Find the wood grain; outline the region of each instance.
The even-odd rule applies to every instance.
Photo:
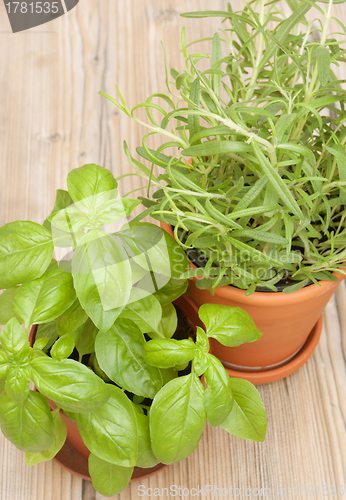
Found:
[[[219,19],[190,20],[179,17],[180,12],[209,9],[212,4],[207,0],[83,0],[68,14],[50,23],[16,35],[11,33],[4,6],[0,2],[0,176],[2,191],[0,202],[0,225],[18,219],[30,219],[41,223],[53,205],[56,188],[66,188],[66,175],[71,169],[92,161],[109,168],[116,176],[129,172],[130,168],[122,149],[122,141],[126,140],[132,152],[140,143],[144,130],[129,119],[98,94],[99,89],[115,95],[114,83],[119,86],[131,106],[143,101],[152,93],[166,90],[161,39],[167,48],[169,66],[182,69],[182,59],[180,55],[180,30],[185,24],[189,40],[212,35],[219,25]],[[139,484],[147,488],[168,488],[173,485],[189,488],[210,485],[220,488],[273,488],[272,498],[277,488],[286,488],[286,498],[293,499],[295,484],[299,498],[318,498],[316,492],[309,496],[306,491],[300,495],[299,485],[346,485],[346,372],[345,363],[346,341],[346,287],[342,285],[326,309],[324,328],[319,345],[311,359],[297,373],[282,381],[259,387],[268,415],[268,437],[263,444],[245,442],[228,435],[225,431],[208,426],[199,447],[191,457],[140,483],[134,483],[114,499],[137,500]],[[27,467],[22,454],[0,435],[0,500],[101,500],[91,484],[74,477],[53,462]],[[128,177],[123,183],[123,192],[142,187],[138,178]],[[346,22],[346,8],[340,5],[334,10],[339,20]],[[213,0],[212,9],[225,9],[226,1]],[[236,9],[242,8],[242,2],[234,0],[230,3]],[[213,492],[205,498],[214,498]],[[332,29],[339,30],[335,22]]]

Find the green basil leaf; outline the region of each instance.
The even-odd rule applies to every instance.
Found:
[[[5,351],[4,350],[0,348],[0,380],[4,378],[5,377],[9,366],[8,357]]]
[[[188,283],[188,279],[179,279],[173,278],[168,281],[166,285],[161,288],[153,294],[159,301],[162,307],[163,307],[171,303],[185,293],[187,289]]]
[[[25,361],[29,354],[30,349],[30,345],[24,332],[22,328],[17,319],[12,318],[5,326],[0,334],[0,339],[2,347],[6,353],[10,361],[15,362],[21,362]]]
[[[190,265],[185,253],[172,237],[165,231],[155,225],[148,223],[131,223],[116,234],[121,239],[128,254],[140,265],[145,269],[151,270],[154,274],[157,285],[152,291],[167,284],[167,278],[172,279],[172,278],[179,279],[183,273],[190,269]]]
[[[13,309],[13,300],[14,294],[18,288],[14,287],[6,290],[0,295],[0,324],[5,326],[8,321],[16,316]]]
[[[76,299],[74,303],[58,318],[56,326],[59,336],[63,335],[66,333],[71,333],[76,330],[85,323],[88,317],[86,313],[83,308],[82,308],[78,299]]]
[[[176,310],[173,304],[171,303],[162,307],[162,317],[158,329],[160,333],[160,336],[165,336],[163,337],[168,339],[172,337],[176,331],[178,324],[178,319]],[[154,335],[152,335],[152,332],[149,332],[150,337],[154,338]]]
[[[50,232],[51,230],[51,224],[48,220],[52,217],[51,216],[64,209],[73,204],[73,201],[68,192],[64,190],[58,189],[56,192],[56,196],[55,203],[53,209],[48,218],[44,221],[43,226],[47,228]]]
[[[36,341],[42,339],[48,339],[47,343],[44,349],[46,353],[49,349],[54,343],[58,338],[57,326],[57,322],[55,319],[55,321],[48,323],[39,325],[35,337]]]
[[[95,221],[99,227],[110,224],[114,223],[129,216],[132,212],[141,202],[141,200],[136,200],[128,198],[114,198],[101,205],[97,210],[98,214]]]
[[[193,361],[193,365],[196,375],[200,377],[206,371],[210,364],[210,356],[207,354],[198,350],[197,349],[195,357]]]
[[[179,371],[180,367],[176,367],[176,368],[161,369],[159,370],[161,374],[163,382],[162,386],[163,385],[167,384],[170,381],[176,378],[177,378],[178,374],[177,372]],[[186,367],[188,364],[187,362]]]
[[[213,356],[209,354],[210,363],[204,374],[205,380],[208,387],[204,394],[204,404],[207,414],[207,418],[212,426],[218,426],[225,420],[232,410],[234,399],[232,394],[230,378],[228,374],[220,361]]]
[[[10,288],[14,286],[40,277],[46,270],[51,260],[54,248],[51,234],[43,227],[36,223],[28,221],[15,221],[7,224],[0,228],[0,289]]]
[[[29,393],[30,383],[30,378],[27,369],[18,365],[13,365],[11,364],[7,372],[6,380],[5,385],[5,389],[8,395],[15,401],[19,403],[23,402],[27,398]]]
[[[76,422],[77,413],[69,412],[66,410],[64,410],[64,414],[71,420],[75,422]]]
[[[133,467],[130,468],[118,466],[101,459],[95,455],[90,454],[88,461],[90,475],[92,479],[92,483],[96,491],[102,495],[109,497],[117,494],[123,491],[130,481],[133,471]]]
[[[33,346],[34,351],[35,350],[38,350],[43,351],[47,345],[48,343],[48,339],[46,338],[42,338],[37,340],[36,340]]]
[[[30,391],[27,399],[20,403],[16,402],[4,391],[0,397],[0,426],[4,436],[21,451],[36,453],[49,449],[52,445],[54,437],[54,422],[46,398],[41,394],[34,391]]]
[[[81,335],[85,325],[81,325],[80,327],[75,330],[71,332],[71,334],[74,338],[75,339],[75,343],[76,345]]]
[[[144,410],[141,405],[141,403],[146,399],[141,396],[134,395],[132,399],[134,406],[135,412],[140,414],[144,414]]]
[[[205,325],[207,330],[207,335],[214,338],[224,345],[230,347],[235,347],[247,342],[252,342],[258,340],[262,335],[257,328],[249,314],[243,310],[237,307],[232,307],[223,305],[203,304],[199,310],[199,316]]]
[[[152,451],[151,445],[149,423],[149,417],[141,413],[136,413],[137,422],[138,430],[138,457],[136,465],[138,467],[145,468],[149,468],[153,467],[159,463],[159,460],[155,456]]]
[[[56,193],[56,198],[53,210],[46,220],[44,221],[43,225],[48,231],[53,232],[54,245],[58,247],[68,247],[72,245],[71,234],[63,231],[59,231],[58,229],[53,226],[52,228],[51,220],[56,213],[68,207],[73,204],[73,200],[69,195],[67,191],[58,189]]]
[[[105,373],[100,367],[97,359],[95,355],[93,358],[93,368],[94,372],[106,382],[108,383],[112,383],[112,381]]]
[[[30,365],[31,369],[31,378],[38,390],[48,398],[53,400],[61,409],[73,412],[88,412],[101,406],[108,400],[110,393],[109,386],[89,369],[85,366],[73,360],[69,359],[59,361],[46,357],[41,357],[33,360]]]
[[[190,375],[177,378],[173,380],[164,386],[155,397],[150,412],[150,432],[153,452],[159,461],[168,464],[175,463],[184,459],[190,455],[196,448],[201,438],[206,420],[206,413],[204,407],[203,400],[204,388],[200,381],[192,372]]]
[[[267,425],[266,413],[260,395],[257,390],[251,383],[246,380],[235,378],[231,379],[231,388],[234,399],[234,404],[231,412],[224,422],[222,422],[221,427],[231,434],[243,439],[262,442],[265,438]]]
[[[139,265],[146,269],[154,269],[155,262],[151,263],[150,252],[155,246],[158,249],[165,260],[166,263],[168,259],[168,253],[164,238],[162,229],[150,223],[134,223],[132,222],[123,226],[120,231],[116,232],[115,235],[120,238],[128,255],[132,257]]]
[[[150,295],[138,301],[128,304],[120,314],[119,319],[128,319],[134,322],[138,327],[142,333],[152,334],[152,333],[162,337],[162,333],[159,332],[159,327],[160,319],[162,316],[162,308],[157,298],[152,295]]]
[[[210,348],[209,341],[208,337],[204,331],[201,327],[197,326],[196,331],[196,348],[202,352],[207,354],[208,353]]]
[[[90,220],[89,215],[81,211],[76,205],[72,205],[54,214],[49,217],[49,221],[51,222],[52,232],[54,240],[59,240],[63,236],[73,239],[79,234],[84,234],[84,228],[88,227]]]
[[[97,328],[89,318],[85,324],[80,335],[76,344],[76,347],[81,359],[85,354],[89,354],[95,351],[95,340],[99,330]]]
[[[99,231],[93,231],[87,235],[88,239],[75,250],[72,260],[72,269],[75,288],[81,305],[96,326],[101,330],[108,330],[120,313],[123,307],[127,304],[131,290],[131,267],[126,253],[120,243],[113,237]]]
[[[136,464],[138,452],[138,436],[136,415],[133,404],[123,392],[117,386],[109,385],[111,396],[106,403],[96,410],[86,413],[81,413],[76,416],[76,421],[82,438],[85,444],[91,452],[100,458],[116,465],[127,467],[131,467]]]
[[[59,412],[57,412],[53,417],[55,425],[54,441],[52,445],[48,450],[36,453],[32,453],[26,452],[25,456],[26,464],[30,466],[35,465],[39,463],[51,460],[60,450],[64,444],[66,440],[67,434],[67,430],[66,425]]]
[[[116,190],[117,184],[111,172],[103,167],[93,164],[88,164],[79,168],[73,169],[68,175],[67,180],[68,192],[74,202],[90,211],[94,211],[111,197],[116,197],[117,193]]]
[[[57,189],[56,193],[56,197],[54,207],[51,213],[55,213],[73,204],[73,201],[68,192],[68,191],[60,189]]]
[[[54,320],[70,307],[76,298],[73,282],[71,274],[65,272],[60,269],[55,260],[41,278],[24,284],[16,292],[14,298],[14,311],[24,322],[25,326],[50,322]]]
[[[69,357],[72,353],[74,349],[75,345],[75,340],[72,334],[68,333],[60,337],[54,344],[51,349],[50,354],[54,359],[61,360]]]
[[[145,343],[145,358],[148,363],[159,368],[169,368],[178,366],[189,362],[194,358],[196,351],[196,347],[192,339],[177,340],[173,339],[155,339]]]
[[[106,332],[100,331],[96,338],[95,345],[96,356],[101,369],[118,385],[128,391],[140,396],[153,398],[162,386],[163,381],[159,370],[148,364],[145,360],[145,353],[144,349],[145,341],[143,335],[135,324],[129,320],[118,320],[111,329]]]

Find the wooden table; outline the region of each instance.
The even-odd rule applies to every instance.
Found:
[[[57,188],[66,188],[66,175],[71,169],[93,161],[108,168],[117,176],[130,171],[121,143],[126,140],[132,152],[139,143],[144,131],[98,94],[99,89],[115,95],[114,83],[119,86],[130,106],[141,102],[152,93],[166,90],[161,39],[167,48],[169,66],[183,69],[180,54],[180,29],[185,24],[188,40],[212,35],[219,25],[219,19],[190,20],[179,18],[180,12],[211,9],[211,3],[207,0],[82,0],[70,13],[47,24],[22,33],[12,34],[2,1],[0,5],[0,175],[1,182],[0,225],[20,218],[41,222],[52,208]],[[288,499],[299,498],[318,498],[317,487],[328,486],[330,498],[333,485],[346,485],[346,371],[345,366],[346,334],[346,290],[343,283],[327,307],[321,340],[312,358],[296,373],[285,380],[259,387],[268,415],[268,432],[266,442],[261,444],[242,441],[229,435],[225,431],[208,426],[198,449],[186,460],[143,482],[130,485],[117,499],[140,499],[138,487],[141,483],[146,488],[168,488],[172,485],[190,489],[194,487],[240,488],[246,499],[246,488],[254,489],[249,498],[259,497],[261,488],[272,488],[272,499],[278,486]],[[53,462],[27,467],[22,453],[0,436],[0,500],[82,500],[101,499],[90,483],[73,476]],[[138,179],[129,176],[122,184],[124,193],[141,186]],[[339,19],[346,21],[346,8],[340,4],[335,11]],[[225,10],[226,2],[221,0],[213,0],[212,9]],[[311,485],[314,489],[312,496],[299,485]],[[232,0],[233,7],[239,9],[243,4],[237,0]],[[213,491],[203,498],[215,498]],[[227,498],[238,498],[235,493]]]

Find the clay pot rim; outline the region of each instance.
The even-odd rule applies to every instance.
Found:
[[[284,304],[294,304],[296,303],[310,300],[326,292],[341,282],[346,276],[338,272],[334,272],[333,275],[337,277],[339,281],[319,281],[320,285],[314,284],[310,285],[295,292],[289,294],[282,292],[275,292],[271,293],[263,292],[254,292],[248,296],[245,295],[246,291],[238,288],[227,285],[221,287],[217,287],[214,292],[214,295],[229,300],[235,300],[242,303],[246,302],[247,304],[259,306],[281,306]],[[160,226],[174,238],[173,232],[169,224],[161,222]],[[197,267],[190,261],[191,269],[197,269]],[[196,282],[199,278],[193,276],[192,280]]]

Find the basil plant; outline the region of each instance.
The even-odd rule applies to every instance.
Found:
[[[346,158],[345,147],[346,137],[345,80],[340,80],[337,73],[345,70],[345,52],[346,28],[337,17],[333,17],[334,5],[344,0],[321,0],[325,5],[307,0],[286,0],[287,9],[282,11],[282,1],[250,0],[235,12],[229,3],[225,11],[206,11],[181,14],[187,18],[220,17],[220,31],[202,40],[192,40],[182,31],[182,66],[179,70],[171,69],[171,79],[166,69],[167,93],[152,94],[144,103],[129,108],[119,90],[119,101],[101,92],[123,112],[149,129],[137,151],[142,161],[132,157],[125,144],[125,151],[135,171],[148,182],[148,196],[143,202],[152,216],[173,226],[176,240],[192,257],[197,269],[188,272],[186,277],[199,276],[196,286],[214,291],[216,287],[230,284],[246,290],[248,295],[256,290],[277,291],[279,285],[290,284],[284,291],[288,293],[320,280],[337,281],[334,274],[346,260]],[[161,145],[153,150],[149,145],[153,134],[160,137]],[[338,39],[331,33],[330,22],[333,18],[339,27]],[[136,115],[138,107],[146,110],[147,120],[143,121]],[[314,23],[313,15],[319,16]]]
[[[264,441],[266,429],[266,415],[258,392],[248,381],[230,378],[219,361],[209,353],[209,336],[230,347],[257,340],[261,335],[248,315],[240,309],[206,304],[200,310],[200,318],[207,330],[197,329],[197,336],[186,331],[185,338],[177,338],[178,315],[173,303],[187,289],[187,280],[181,277],[190,267],[183,250],[169,235],[155,225],[139,222],[138,217],[127,221],[139,201],[117,197],[117,182],[108,170],[92,164],[70,171],[67,180],[68,191],[58,190],[53,212],[42,225],[28,221],[15,221],[0,228],[0,304],[0,322],[4,327],[0,335],[0,426],[3,433],[17,448],[25,452],[27,465],[32,465],[52,459],[65,443],[67,432],[61,411],[76,423],[84,443],[90,451],[89,470],[96,490],[105,495],[113,495],[123,490],[130,480],[134,467],[150,468],[161,462],[168,464],[187,458],[197,446],[207,419],[213,425],[220,425],[234,436],[257,441]],[[36,328],[34,343],[29,344],[27,335]],[[38,390],[31,390],[31,381]],[[203,374],[207,389],[201,381]]]

